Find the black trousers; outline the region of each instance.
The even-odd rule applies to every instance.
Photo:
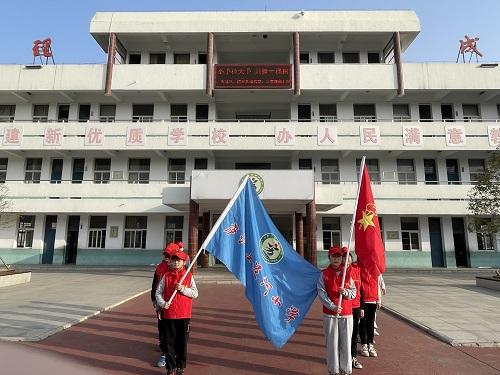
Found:
[[[159,319],[158,320],[157,324],[158,330],[159,345],[162,352],[165,353],[165,338],[164,340],[165,329],[163,328],[163,324],[165,320]]]
[[[357,357],[357,344],[359,329],[360,317],[360,313],[361,309],[359,308],[353,308],[353,327],[351,343],[351,356],[353,357]]]
[[[166,358],[166,370],[172,370],[178,368],[183,369],[186,367],[187,355],[187,346],[189,335],[189,328],[190,318],[184,319],[163,319],[162,328],[163,326],[164,351]]]
[[[361,344],[373,344],[374,336],[374,328],[375,314],[377,306],[376,303],[365,303],[364,308],[364,317],[360,321],[360,326],[359,328],[360,332]]]

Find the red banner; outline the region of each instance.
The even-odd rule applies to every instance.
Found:
[[[290,89],[292,81],[291,78],[291,64],[215,64],[215,89]]]

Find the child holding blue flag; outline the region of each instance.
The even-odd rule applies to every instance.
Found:
[[[356,288],[349,271],[347,268],[345,282],[342,286],[343,269],[346,265],[346,258],[348,254],[348,248],[335,246],[329,249],[328,254],[330,264],[327,268],[323,270],[317,285],[318,296],[323,305],[323,311],[324,329],[326,338],[327,358],[327,366],[330,375],[352,374],[351,339],[353,327],[352,302],[356,295]],[[339,300],[342,293],[342,302],[339,306]]]

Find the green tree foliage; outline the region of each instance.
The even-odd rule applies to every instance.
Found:
[[[500,152],[497,151],[487,160],[485,172],[480,177],[478,182],[468,194],[469,203],[468,204],[468,209],[472,216],[469,219],[469,230],[479,232],[494,234],[500,232]]]

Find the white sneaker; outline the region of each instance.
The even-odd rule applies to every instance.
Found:
[[[361,353],[360,351],[361,356],[368,357],[370,356],[368,349],[368,345],[367,344],[363,344],[361,348]]]
[[[352,367],[356,369],[361,369],[363,368],[362,364],[358,361],[356,357],[353,357],[352,360]]]
[[[165,354],[162,354],[158,360],[157,365],[157,367],[165,367],[166,365],[166,358]]]
[[[372,357],[376,357],[378,356],[376,351],[373,345],[374,344],[369,344],[368,347],[369,356]]]
[[[374,329],[374,334],[375,336],[379,336],[380,335],[377,329]]]

